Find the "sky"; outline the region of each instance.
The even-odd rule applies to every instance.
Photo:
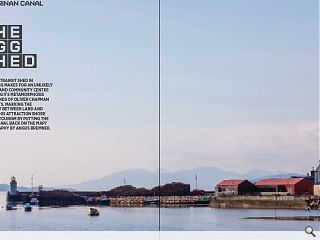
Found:
[[[162,0],[161,11],[161,168],[171,171],[202,166],[214,166],[242,173],[255,168],[269,170],[305,173],[319,162],[319,90],[318,75],[319,13],[318,1],[286,0],[240,0],[230,1],[208,0]],[[124,169],[140,168],[156,171],[158,162],[158,2],[153,0],[45,0],[43,8],[0,8],[0,23],[23,25],[24,53],[38,53],[38,69],[0,70],[0,77],[32,77],[39,82],[52,82],[54,86],[50,93],[51,101],[46,106],[53,131],[47,132],[0,132],[1,167],[0,182],[6,183],[14,174],[21,185],[29,185],[32,173],[35,177],[35,183],[47,186],[65,185],[102,177]]]

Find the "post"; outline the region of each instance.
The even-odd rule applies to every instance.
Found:
[[[198,178],[196,173],[195,176],[196,188],[194,189],[198,189]]]
[[[34,191],[33,190],[33,182],[34,178],[32,174],[31,179],[31,184],[32,194],[32,196]]]

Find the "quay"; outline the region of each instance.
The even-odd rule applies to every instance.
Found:
[[[53,191],[43,191],[39,193],[24,192],[19,194],[18,196],[13,197],[8,194],[7,197],[7,202],[14,203],[18,203],[24,204],[30,202],[32,198],[36,198],[39,202],[39,206],[43,207],[50,206],[60,206],[62,207],[76,205],[100,205],[116,207],[138,207],[136,206],[144,207],[161,206],[165,207],[176,206],[205,206],[209,207],[210,201],[210,196],[161,196],[160,198],[157,196],[108,196],[103,192],[70,192],[63,190],[57,190]]]
[[[129,206],[140,206],[148,207],[159,206],[163,207],[192,206],[209,206],[212,192],[199,191],[199,190],[190,191],[190,185],[178,182],[175,182],[151,189],[139,188],[129,185],[124,185],[114,188],[109,191],[69,191],[60,189],[48,191],[44,191],[42,185],[37,192],[21,192],[17,191],[17,182],[15,177],[12,177],[10,184],[10,190],[7,195],[7,202],[15,204],[21,203],[22,204],[28,203],[35,199],[36,199],[40,207],[53,206],[59,206],[86,205],[90,206],[99,205],[119,207]],[[159,197],[159,193],[161,193],[161,197]]]
[[[221,196],[212,198],[210,203],[210,207],[215,208],[228,208],[251,209],[298,209],[302,210],[311,209],[310,205],[314,205],[314,208],[318,208],[319,205],[316,206],[317,198],[314,199],[310,196],[285,196],[277,195],[265,196],[261,195],[253,196],[246,196],[237,195],[233,196]]]

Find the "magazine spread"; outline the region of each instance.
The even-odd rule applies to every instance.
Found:
[[[254,239],[305,239],[319,237],[320,203],[319,111],[319,2],[299,0],[237,1],[206,0],[59,0],[19,1],[0,1],[0,239]]]

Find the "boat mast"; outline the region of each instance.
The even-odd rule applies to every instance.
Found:
[[[34,191],[33,186],[34,176],[32,174],[31,179],[31,184],[32,194],[32,196]]]
[[[198,189],[198,177],[196,173],[195,176],[196,189]]]

